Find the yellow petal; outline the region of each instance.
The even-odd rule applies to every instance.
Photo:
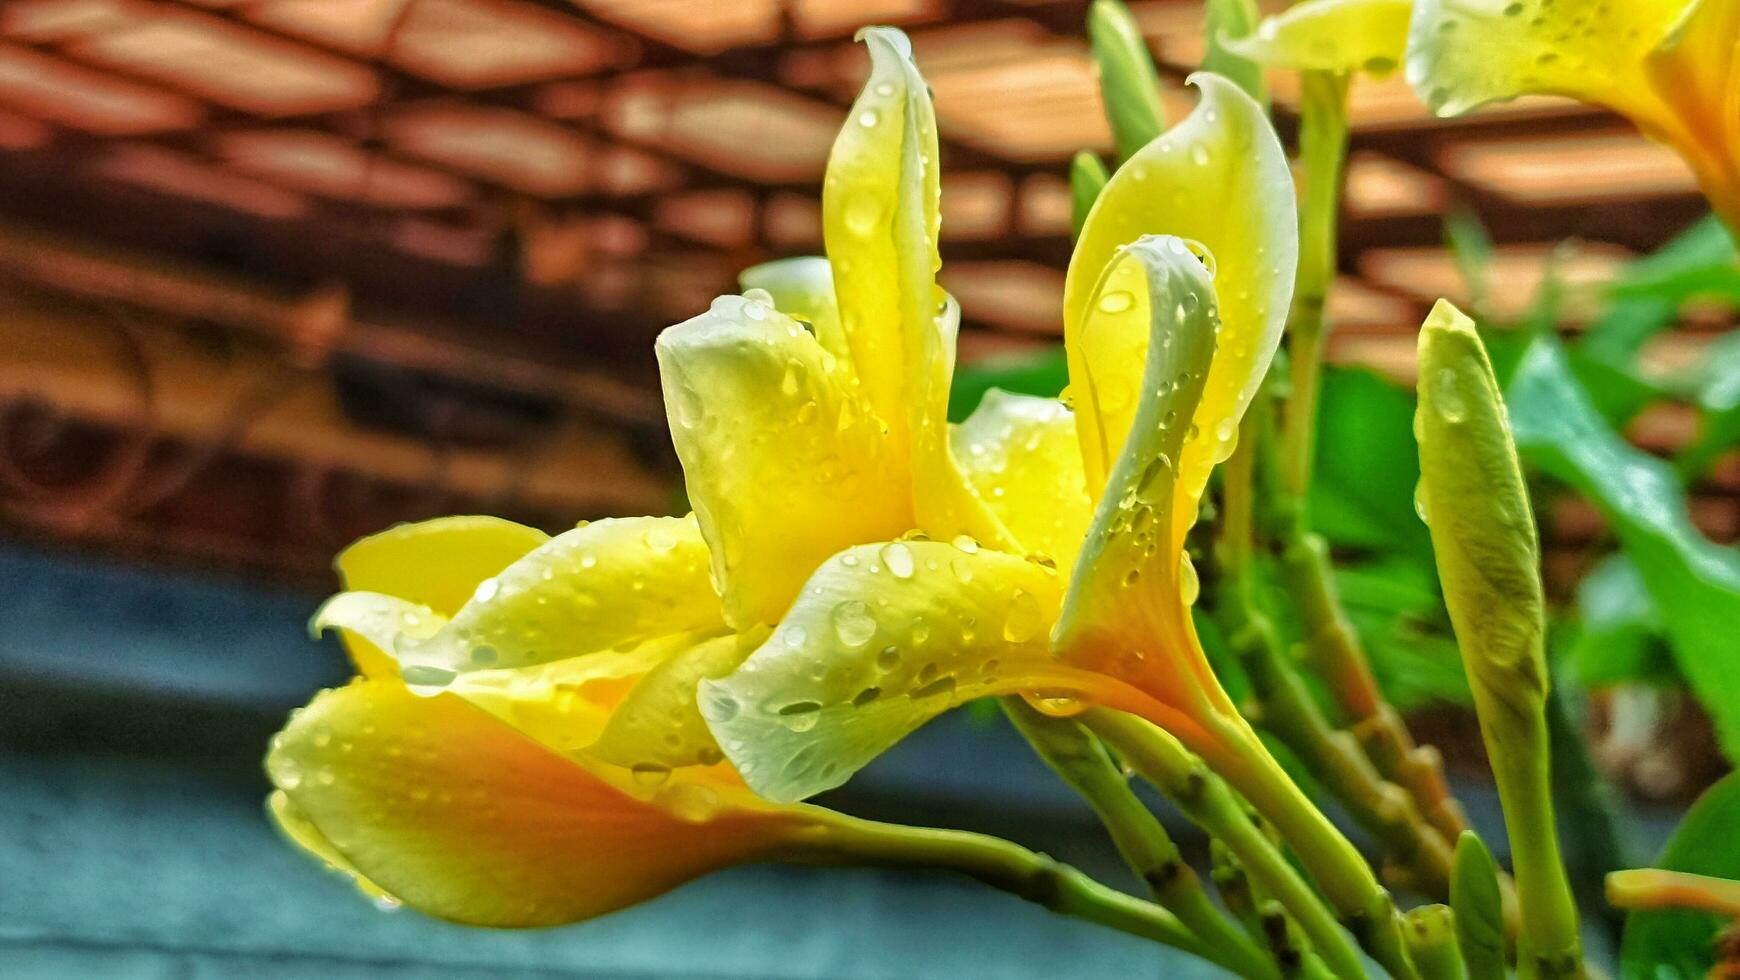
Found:
[[[1653,88],[1670,107],[1672,122],[1639,118],[1638,122],[1648,133],[1673,145],[1692,166],[1708,199],[1732,229],[1740,229],[1740,0],[1699,0],[1689,5],[1664,42],[1649,54],[1644,67]]]
[[[1066,279],[1065,332],[1075,410],[1090,493],[1099,496],[1136,410],[1150,325],[1139,289],[1099,288],[1102,275],[1123,246],[1146,234],[1176,235],[1201,245],[1214,265],[1222,325],[1219,344],[1195,419],[1196,429],[1175,460],[1182,482],[1199,494],[1215,461],[1230,453],[1237,420],[1257,388],[1277,346],[1291,296],[1298,244],[1293,182],[1284,153],[1262,108],[1222,76],[1199,73],[1190,80],[1202,90],[1202,100],[1189,116],[1123,164],[1100,195],[1078,241]],[[1193,508],[1184,508],[1176,519],[1194,520]]]
[[[475,671],[459,675],[444,689],[562,755],[579,760],[591,758],[588,754],[618,708],[645,676],[664,663],[717,635],[707,631],[692,631],[655,638],[626,649],[601,651],[535,666]]]
[[[1416,0],[1407,56],[1407,78],[1429,107],[1442,116],[1460,114],[1485,103],[1532,93],[1558,94],[1602,104],[1629,116],[1657,117],[1659,104],[1643,77],[1642,63],[1647,54],[1665,39],[1688,6],[1688,0],[1631,0],[1601,3],[1540,0]]]
[[[440,689],[461,672],[546,663],[687,630],[722,627],[722,611],[707,574],[708,553],[694,519],[644,517],[602,520],[562,533],[477,585],[472,595],[445,625],[430,635],[412,606],[401,607],[399,616],[373,616],[371,608],[380,598],[328,603],[316,623],[358,629],[381,625],[384,631],[372,635],[374,642],[395,655],[405,682],[421,688]],[[403,624],[397,636],[389,633],[395,623]]]
[[[917,539],[849,549],[820,567],[773,636],[727,679],[701,683],[702,711],[719,743],[750,787],[771,801],[793,801],[833,787],[936,714],[968,699],[1019,688],[1018,681],[1051,665],[1046,642],[1062,589],[1055,569],[963,540],[956,545]]]
[[[501,927],[548,926],[590,918],[645,900],[702,873],[763,856],[804,816],[760,807],[725,790],[683,783],[668,790],[686,796],[674,808],[635,799],[579,766],[565,760],[454,697],[418,698],[396,683],[364,682],[323,694],[296,716],[275,742],[266,764],[274,782],[346,865],[407,904],[436,917],[468,924]]]
[[[740,629],[778,621],[811,570],[840,548],[902,534],[912,526],[908,477],[901,461],[892,458],[882,422],[854,392],[835,358],[795,321],[758,300],[725,295],[707,313],[662,332],[656,347],[674,444],[683,465],[689,495],[710,548],[714,578],[721,588],[730,622]]]
[[[340,553],[335,563],[345,589],[385,594],[428,608],[445,617],[458,611],[479,583],[550,539],[540,530],[490,516],[456,516],[400,525],[359,540]],[[364,676],[397,676],[397,669],[389,653],[347,631],[343,642]]]
[[[1226,48],[1241,56],[1275,68],[1338,72],[1367,71],[1380,76],[1393,70],[1404,57],[1412,8],[1412,0],[1304,0],[1282,13],[1263,20],[1254,35],[1225,41]]]
[[[939,180],[936,120],[928,89],[913,60],[907,36],[892,28],[867,28],[859,33],[869,49],[873,69],[832,149],[823,192],[824,240],[833,269],[851,367],[870,405],[889,427],[891,464],[910,464],[915,525],[938,535],[969,533],[993,543],[1005,536],[992,513],[969,487],[949,451],[946,417],[959,308],[938,286]]]
[[[398,900],[357,871],[331,844],[282,790],[274,790],[267,798],[267,812],[273,823],[288,840],[322,862],[330,869],[350,879],[363,894],[381,903],[397,904]]]
[[[1157,699],[1196,717],[1197,709],[1226,703],[1191,629],[1188,605],[1195,600],[1195,574],[1183,552],[1185,522],[1178,519],[1183,507],[1194,513],[1197,497],[1179,482],[1178,461],[1190,446],[1189,423],[1213,378],[1209,359],[1216,358],[1216,293],[1207,270],[1178,238],[1145,237],[1127,248],[1103,278],[1101,289],[1130,292],[1132,306],[1149,314],[1152,339],[1147,345],[1139,405],[1072,574],[1054,644],[1060,658],[1073,665],[1126,679]]]
[[[646,780],[656,780],[673,768],[717,765],[723,757],[698,708],[698,684],[704,680],[723,678],[736,669],[764,640],[768,631],[764,627],[749,635],[732,634],[701,641],[671,656],[647,673],[615,708],[600,738],[587,750],[593,758],[637,772]]]
[[[1073,564],[1093,511],[1087,492],[1073,414],[1056,399],[1013,394],[994,388],[988,391],[973,414],[950,432],[954,453],[970,483],[1024,551],[1044,554],[1065,570]]]
[[[778,311],[809,323],[821,347],[837,358],[849,360],[851,356],[840,321],[839,308],[834,292],[833,270],[826,258],[818,256],[802,256],[768,262],[744,270],[738,277],[743,290],[759,289],[769,293]]]
[[[400,667],[394,653],[402,636],[413,642],[435,637],[448,622],[447,617],[422,604],[375,592],[354,591],[340,593],[326,601],[311,620],[309,629],[316,636],[330,629],[340,629],[345,645],[362,676],[376,678],[399,678]]]

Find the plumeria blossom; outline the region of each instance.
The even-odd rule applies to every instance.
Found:
[[[1223,41],[1230,51],[1270,67],[1299,71],[1323,71],[1339,73],[1362,71],[1381,76],[1395,70],[1405,53],[1413,0],[1304,0],[1281,13],[1264,19],[1251,36]]]
[[[1057,712],[1091,701],[1138,711],[1203,751],[1251,737],[1207,665],[1190,620],[1196,578],[1182,548],[1213,466],[1232,452],[1238,423],[1275,351],[1290,295],[1298,241],[1291,181],[1282,149],[1260,107],[1226,78],[1200,73],[1201,102],[1187,119],[1140,150],[1111,179],[1084,227],[1066,281],[1065,324],[1074,413],[1059,402],[1009,396],[991,397],[953,436],[961,473],[1000,526],[994,538],[979,537],[959,522],[919,519],[921,534],[847,548],[820,565],[769,639],[727,678],[702,683],[702,710],[721,745],[756,791],[775,801],[794,801],[834,786],[931,717],[968,698],[1024,692]]]
[[[1072,461],[1069,413],[1053,401],[997,398],[955,433],[944,419],[959,308],[936,285],[939,184],[934,112],[904,35],[891,29],[865,30],[873,72],[831,153],[823,198],[827,258],[789,260],[749,270],[744,295],[720,297],[705,314],[666,330],[656,344],[668,414],[695,514],[597,521],[554,537],[493,518],[453,518],[397,528],[354,544],[338,561],[347,589],[320,609],[314,628],[340,630],[359,668],[359,681],[316,698],[276,739],[267,764],[277,790],[270,808],[290,838],[376,892],[458,922],[529,926],[584,918],[642,899],[707,870],[784,851],[837,817],[811,806],[770,804],[743,786],[756,761],[728,765],[696,706],[698,682],[729,673],[765,642],[815,568],[844,548],[928,532],[1014,546],[1012,529],[1069,561],[1090,508],[1078,464],[1057,469],[1020,462],[1036,454]],[[1031,637],[1043,639],[1060,589],[1053,559],[1007,558],[1034,579],[1031,593]],[[888,569],[909,574],[926,558],[889,551]],[[1004,494],[1030,502],[1006,521],[990,503]],[[1019,484],[999,476],[1012,460],[1024,476]],[[825,628],[851,633],[845,615]]]
[[[1740,0],[1417,0],[1413,14],[1407,58],[1409,80],[1433,111],[1452,116],[1486,103],[1532,93],[1560,95],[1607,107],[1631,119],[1644,133],[1673,147],[1689,163],[1707,197],[1732,228],[1740,228]]]
[[[765,858],[830,816],[812,807],[773,807],[749,792],[713,748],[693,708],[694,681],[744,642],[724,627],[719,603],[706,584],[706,553],[692,519],[649,518],[599,522],[553,537],[494,518],[457,517],[404,526],[364,539],[341,555],[338,564],[347,588],[316,615],[316,628],[340,627],[360,673],[357,681],[314,698],[273,741],[266,765],[275,786],[268,809],[292,841],[353,878],[366,893],[450,920],[486,926],[543,926],[587,918],[638,902],[716,867]],[[451,669],[462,649],[481,669]]]

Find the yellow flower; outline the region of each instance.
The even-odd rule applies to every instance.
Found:
[[[1409,80],[1431,108],[1442,115],[1458,114],[1485,103],[1532,93],[1561,95],[1609,108],[1629,118],[1646,134],[1676,149],[1692,168],[1711,203],[1732,228],[1740,229],[1740,0],[1419,0],[1414,9],[1407,58]]]
[[[744,274],[745,295],[720,297],[705,314],[666,330],[656,345],[669,417],[695,515],[598,521],[556,536],[486,517],[460,517],[401,527],[356,543],[338,559],[346,588],[316,614],[315,629],[340,629],[363,678],[314,700],[276,739],[267,764],[276,788],[271,809],[292,840],[379,892],[448,919],[490,925],[537,925],[584,918],[642,899],[717,866],[764,857],[839,817],[807,806],[773,806],[746,790],[696,709],[697,683],[730,672],[764,641],[816,566],[842,549],[923,529],[999,542],[1014,540],[954,458],[953,439],[1004,439],[1004,431],[951,433],[944,419],[959,308],[936,285],[939,186],[934,111],[902,33],[867,29],[872,74],[831,153],[823,199],[828,258],[771,263]],[[1055,507],[1022,513],[1021,533],[1062,555],[1073,550],[1088,510],[1078,471]],[[1039,452],[1058,453],[1069,430],[1067,412],[1004,398],[1009,420]],[[1041,470],[1025,490],[1043,492],[1060,477]]]
[[[350,685],[319,695],[274,740],[266,764],[275,787],[269,810],[291,840],[355,879],[365,891],[453,921],[490,926],[550,925],[590,917],[648,898],[708,870],[770,855],[826,816],[810,807],[772,807],[750,793],[720,759],[694,708],[694,681],[723,660],[735,666],[739,638],[726,631],[705,578],[705,553],[692,520],[650,518],[600,522],[551,538],[533,529],[490,518],[460,517],[403,526],[358,542],[338,559],[347,590],[322,607],[314,625],[340,627],[362,675]],[[462,663],[471,662],[514,666],[471,669]]]
[[[1222,77],[1205,74],[1193,79],[1204,95],[1192,115],[1133,155],[1110,180],[1083,229],[1066,282],[1065,325],[1074,412],[1055,401],[1004,395],[990,398],[952,436],[968,485],[1001,526],[1000,539],[984,540],[945,520],[918,521],[924,535],[846,548],[817,569],[770,638],[728,678],[702,683],[702,712],[752,788],[770,799],[790,802],[833,787],[932,716],[968,698],[1028,692],[1056,712],[1090,701],[1136,710],[1207,754],[1232,742],[1243,752],[1252,737],[1206,664],[1189,615],[1196,579],[1182,548],[1213,466],[1232,451],[1238,424],[1276,349],[1291,290],[1298,241],[1292,187],[1284,154],[1260,106]]]
[[[1298,71],[1323,71],[1347,74],[1360,69],[1380,76],[1391,71],[1403,60],[1413,0],[1304,0],[1282,13],[1264,19],[1252,35],[1224,42],[1229,50],[1251,60],[1272,67]]]

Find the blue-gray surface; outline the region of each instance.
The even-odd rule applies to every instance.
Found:
[[[0,636],[0,977],[466,977],[563,976],[652,978],[1209,977],[1216,971],[1116,933],[1064,919],[948,875],[749,866],[702,879],[650,903],[595,922],[540,932],[469,931],[405,912],[383,913],[278,840],[263,816],[258,754],[283,712],[344,673],[335,649],[307,641],[302,625],[316,597],[267,592],[233,583],[112,566],[15,548],[0,548],[8,627]],[[865,777],[840,805],[998,830],[1107,874],[1117,873],[1081,808],[997,730],[956,721],[927,731]],[[960,803],[973,794],[991,804],[976,812]]]

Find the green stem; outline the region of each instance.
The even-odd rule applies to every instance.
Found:
[[[971,832],[886,824],[824,810],[826,817],[796,833],[779,858],[794,862],[952,870],[1053,911],[1167,945],[1233,970],[1220,951],[1199,940],[1171,912],[1100,884],[1074,868],[1005,840]]]
[[[1334,585],[1326,542],[1305,528],[1302,505],[1296,500],[1280,505],[1275,526],[1283,582],[1300,615],[1308,659],[1346,714],[1349,729],[1357,736],[1379,774],[1410,793],[1417,808],[1446,841],[1456,839],[1468,824],[1443,775],[1442,758],[1434,748],[1416,745],[1399,713],[1384,700],[1353,626],[1344,613]]]
[[[1224,845],[1237,858],[1252,884],[1272,895],[1295,918],[1334,974],[1347,980],[1364,977],[1357,950],[1329,908],[1255,824],[1228,785],[1166,732],[1135,716],[1096,707],[1079,716],[1082,723],[1101,738],[1133,768],[1179,806],[1186,816]]]
[[[1309,485],[1322,350],[1327,329],[1324,307],[1337,264],[1337,215],[1348,137],[1347,92],[1349,79],[1346,73],[1307,71],[1301,74],[1300,156],[1305,176],[1300,219],[1300,250],[1293,305],[1288,324],[1292,384],[1284,434],[1284,473],[1286,489],[1296,496],[1303,496]]]
[[[1271,440],[1266,399],[1261,397],[1246,418],[1238,449],[1224,467],[1221,532],[1215,554],[1218,569],[1215,616],[1253,686],[1260,726],[1282,740],[1367,831],[1383,844],[1387,854],[1424,892],[1447,898],[1453,847],[1443,834],[1422,817],[1410,793],[1380,775],[1353,734],[1336,729],[1305,685],[1266,615],[1257,606],[1251,573],[1253,462]]]
[[[1206,945],[1222,952],[1221,964],[1248,978],[1272,978],[1280,976],[1277,968],[1242,929],[1215,906],[1194,870],[1186,863],[1163,826],[1135,794],[1122,773],[1093,736],[1073,720],[1045,715],[1017,696],[1001,700],[1006,715],[1043,760],[1094,809],[1126,863],[1147,884],[1156,902],[1170,911]]]
[[[1584,977],[1576,906],[1561,856],[1553,813],[1549,768],[1550,750],[1545,710],[1517,713],[1487,694],[1485,686],[1475,685],[1477,710],[1500,796],[1509,841],[1521,919],[1518,961],[1523,975],[1551,980]],[[1503,714],[1502,728],[1488,721]]]

